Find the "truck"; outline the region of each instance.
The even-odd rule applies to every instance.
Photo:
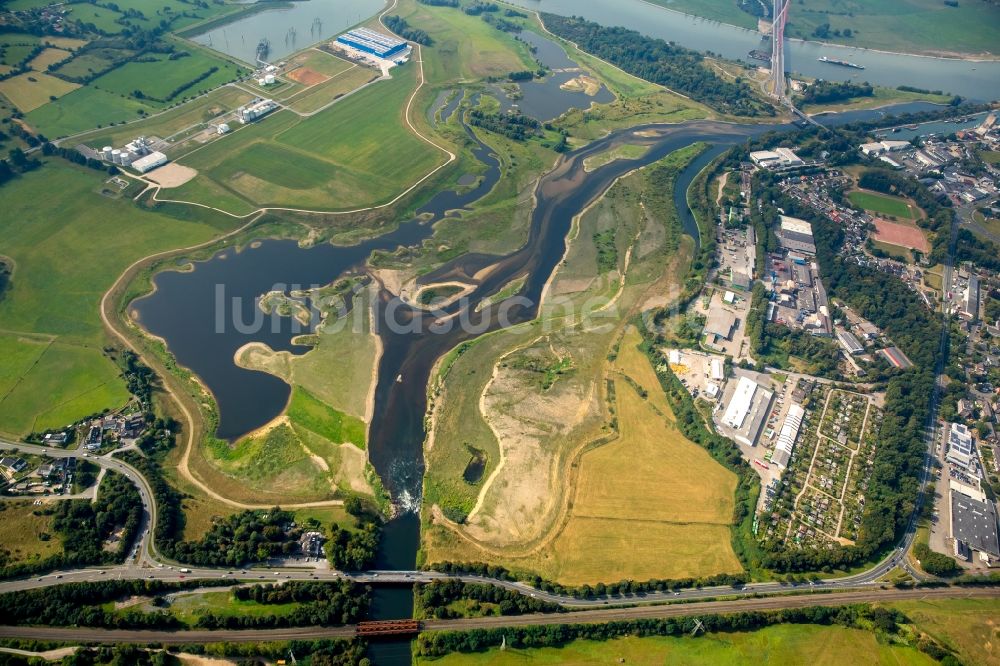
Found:
[[[182,568],[178,571],[181,573],[185,573],[186,574],[191,572],[189,568]]]

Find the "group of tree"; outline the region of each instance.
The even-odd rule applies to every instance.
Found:
[[[459,0],[417,0],[419,3],[431,6],[451,7],[456,8],[460,7],[460,3]]]
[[[461,616],[448,607],[455,602],[470,601],[469,610],[475,612],[474,605],[481,608],[481,604],[489,604],[488,609],[495,609],[495,614],[507,616],[541,612],[546,613],[563,612],[564,608],[558,604],[548,602],[491,584],[481,583],[464,583],[458,580],[444,580],[416,586],[414,600],[425,616],[441,619]],[[490,610],[483,614],[493,614]]]
[[[496,113],[485,111],[481,109],[471,109],[468,114],[468,124],[499,134],[516,141],[525,141],[532,137],[540,135],[542,125],[536,120],[520,113]]]
[[[838,29],[831,29],[830,23],[821,23],[813,31],[813,36],[822,39],[827,39],[831,37],[839,37],[852,38],[856,32],[850,28]]]
[[[374,563],[380,538],[380,527],[374,519],[362,520],[354,530],[342,527],[334,522],[331,527],[331,537],[326,546],[327,556],[330,562],[335,568],[345,571],[360,571],[370,568]]]
[[[371,588],[344,580],[328,582],[312,582],[292,581],[279,585],[273,584],[233,588],[233,597],[240,601],[250,601],[263,605],[300,604],[289,612],[269,614],[270,615],[202,614],[197,621],[197,627],[209,629],[238,629],[307,626],[331,626],[355,623],[367,617],[371,600]]]
[[[745,632],[781,624],[837,625],[874,631],[882,640],[911,644],[937,660],[954,659],[949,650],[925,635],[915,640],[901,626],[911,622],[900,610],[864,605],[852,605],[839,607],[824,607],[820,606],[774,611],[753,611],[721,615],[715,614],[663,619],[637,619],[595,624],[572,624],[534,625],[462,631],[425,632],[418,636],[415,651],[420,657],[435,658],[455,652],[467,653],[480,652],[505,644],[510,649],[516,650],[547,647],[559,647],[576,640],[604,641],[617,639],[623,636],[685,636],[696,633],[699,621],[703,636],[719,632]]]
[[[926,543],[919,543],[914,546],[913,552],[920,565],[926,572],[936,576],[947,577],[951,577],[960,573],[961,569],[953,558],[946,555],[932,551]]]
[[[700,53],[660,39],[645,36],[638,32],[620,27],[608,27],[576,17],[563,17],[546,13],[541,15],[546,28],[555,34],[575,44],[583,50],[613,64],[631,74],[688,96],[723,113],[746,116],[775,116],[774,106],[760,97],[746,81],[738,77],[732,81],[722,78],[704,64],[704,58]]]
[[[271,558],[294,555],[299,552],[299,539],[302,533],[301,527],[293,527],[295,515],[276,507],[270,510],[247,510],[216,520],[206,534],[196,541],[173,541],[171,545],[157,544],[167,555],[179,561],[197,565],[220,566],[241,566],[252,563],[265,561]]]
[[[392,31],[404,39],[423,45],[431,45],[433,42],[432,38],[422,29],[414,28],[403,18],[397,15],[388,15],[383,18],[383,23]]]
[[[465,14],[476,16],[482,15],[486,13],[495,13],[499,11],[499,6],[495,3],[482,0],[472,0],[470,3],[462,7]]]
[[[871,97],[874,93],[874,87],[868,83],[841,82],[821,80],[817,81],[807,86],[804,91],[797,96],[796,101],[802,104],[824,104],[848,100],[860,97]]]
[[[537,589],[554,594],[571,596],[582,599],[630,595],[698,587],[723,586],[741,586],[750,580],[746,574],[720,574],[699,578],[661,579],[653,579],[645,581],[625,580],[617,582],[588,584],[578,586],[566,585],[547,580],[536,574],[510,570],[503,566],[479,562],[457,562],[444,561],[433,563],[432,567],[436,571],[447,573],[476,575],[501,580],[522,581]]]

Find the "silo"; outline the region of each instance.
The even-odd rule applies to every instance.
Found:
[[[111,161],[116,164],[121,164],[121,155],[122,151],[118,149],[112,149],[112,156]]]
[[[135,157],[134,154],[128,151],[122,151],[121,156],[121,165],[125,166],[129,166],[132,162]]]
[[[102,149],[103,160],[104,159],[108,161],[112,161],[112,156],[113,146],[104,146]]]
[[[264,79],[265,83],[265,84],[270,85],[275,83],[275,76],[272,74],[267,74]]]

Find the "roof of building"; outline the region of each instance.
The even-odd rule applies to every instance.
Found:
[[[722,308],[713,308],[709,313],[704,329],[705,333],[728,339],[731,336],[736,323],[736,318],[735,314]]]
[[[973,549],[1000,558],[1000,539],[998,539],[996,508],[992,502],[981,502],[971,498],[956,490],[951,490],[951,517],[952,537],[963,542]]]
[[[794,232],[807,235],[811,237],[813,234],[811,224],[804,220],[783,215],[779,215],[782,231]]]
[[[141,171],[149,169],[166,163],[168,160],[167,156],[161,152],[157,151],[154,151],[144,156],[133,161],[131,165],[134,169]]]
[[[743,424],[751,405],[754,394],[759,386],[753,380],[747,377],[742,376],[739,381],[725,413],[723,417],[723,422],[727,425],[733,428],[740,428]]]

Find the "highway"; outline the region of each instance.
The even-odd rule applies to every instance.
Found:
[[[810,592],[843,591],[873,586],[897,565],[909,568],[903,556],[915,535],[915,520],[907,532],[901,546],[874,567],[855,575],[797,584],[773,582],[751,583],[737,587],[719,586],[582,599],[543,591],[522,582],[502,580],[481,576],[425,571],[373,571],[348,573],[325,569],[287,567],[265,568],[223,568],[185,567],[161,557],[155,550],[150,526],[155,524],[156,507],[149,484],[137,469],[109,455],[86,458],[103,467],[127,475],[139,489],[145,510],[137,556],[120,565],[61,571],[15,580],[0,582],[0,593],[39,588],[74,582],[91,582],[110,579],[142,579],[175,582],[196,579],[228,579],[237,582],[256,582],[296,580],[329,580],[345,578],[361,583],[411,584],[447,580],[491,584],[569,608],[595,608],[616,604],[647,604],[668,601],[689,601],[736,594],[777,594],[791,591]],[[85,456],[85,451],[65,450],[0,440],[0,451],[13,449],[60,458]]]
[[[708,614],[774,610],[818,606],[837,606],[857,603],[932,600],[948,598],[1000,598],[1000,588],[957,589],[953,588],[937,588],[926,590],[875,589],[864,593],[844,593],[824,595],[800,595],[608,609],[587,610],[574,612],[422,621],[422,630],[429,631],[484,629],[500,627],[604,622],[692,616]],[[310,627],[255,630],[198,630],[176,631],[119,630],[67,627],[34,627],[0,626],[0,638],[16,638],[49,641],[150,644],[154,643],[177,644],[197,644],[211,642],[247,642],[346,638],[355,636],[355,625],[335,627]]]

